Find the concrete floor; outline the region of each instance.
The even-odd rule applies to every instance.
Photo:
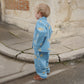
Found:
[[[57,64],[52,64],[51,67],[51,75],[54,71],[54,74],[46,79],[47,80],[39,81],[35,81],[32,79],[35,74],[34,74],[27,76],[14,80],[13,80],[9,82],[3,84],[84,84],[84,73],[83,75],[84,71],[84,58],[83,58],[81,59],[80,59],[68,62],[65,62]],[[66,69],[66,68],[69,70],[65,70],[58,73],[59,70]],[[74,66],[73,68],[69,68],[73,66]]]

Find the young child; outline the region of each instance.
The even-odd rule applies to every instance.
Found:
[[[50,49],[49,51],[50,45],[49,40],[51,36],[52,30],[51,26],[50,25],[47,21],[47,18],[50,14],[50,9],[48,5],[43,3],[42,3],[38,5],[36,9],[36,15],[35,16],[38,21],[37,21],[34,34],[32,48],[33,46],[35,56],[34,61],[37,75],[35,76],[34,77],[35,80],[39,80],[46,79],[47,78],[47,74],[51,73],[50,72],[50,69],[48,65],[49,63],[49,55]]]

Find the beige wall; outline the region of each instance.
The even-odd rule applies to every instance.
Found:
[[[9,8],[7,8],[9,9],[5,8],[5,17],[4,15],[5,20],[3,20],[9,23],[17,25],[22,28],[26,30],[30,30],[28,31],[33,32],[34,31],[35,23],[36,23],[35,14],[34,10],[36,5],[37,4],[41,2],[45,2],[48,3],[48,1],[46,0],[41,1],[39,0],[28,0],[29,2],[29,10],[25,11],[26,10],[13,10]],[[5,1],[6,0],[4,0],[4,1]]]
[[[3,14],[3,19],[4,17],[3,21],[5,21],[9,23],[14,24],[26,30],[30,30],[28,31],[33,32],[34,30],[35,25],[36,21],[35,17],[33,16],[35,16],[34,9],[37,4],[42,2],[48,4],[50,6],[51,10],[51,14],[48,18],[48,20],[51,24],[54,32],[52,36],[53,40],[54,39],[59,37],[68,36],[74,34],[77,29],[77,28],[84,27],[84,23],[83,25],[84,21],[84,0],[28,0],[29,4],[29,10],[19,10],[15,9],[17,10],[9,9],[5,8],[5,10]],[[4,5],[3,8],[4,10]],[[54,34],[54,38],[53,37]]]

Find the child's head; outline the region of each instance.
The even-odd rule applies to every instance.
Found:
[[[42,17],[48,17],[50,14],[50,7],[46,4],[43,3],[39,4],[36,8],[36,13],[35,17],[38,19]]]

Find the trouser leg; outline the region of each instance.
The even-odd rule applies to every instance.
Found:
[[[51,72],[50,71],[49,66],[48,68],[48,63],[49,57],[48,52],[35,52],[35,56],[34,63],[35,63],[36,73],[42,78],[47,78],[47,73]]]
[[[49,53],[47,53],[46,58],[46,69],[47,73],[50,73],[49,61]]]

